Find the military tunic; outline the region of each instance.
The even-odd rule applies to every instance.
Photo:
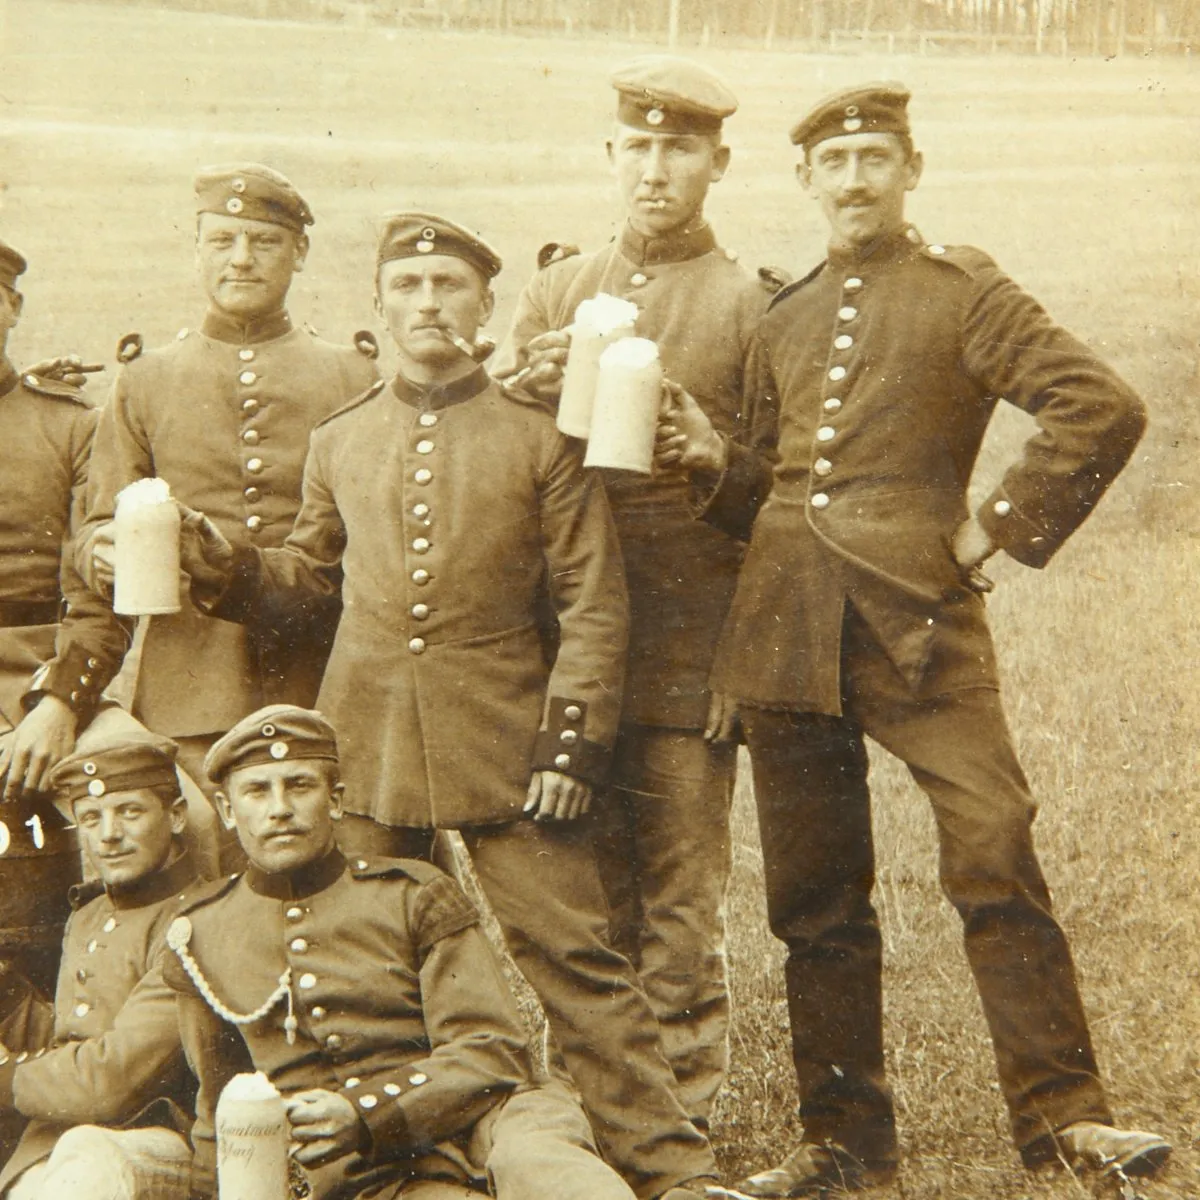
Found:
[[[349,810],[393,826],[441,828],[507,822],[520,817],[532,769],[553,769],[594,781],[603,777],[617,722],[625,641],[625,600],[620,557],[603,494],[581,470],[579,454],[541,408],[511,400],[480,370],[445,388],[422,392],[401,379],[377,388],[315,431],[304,478],[304,506],[282,550],[243,549],[232,586],[211,612],[240,619],[271,619],[314,594],[342,594],[344,611],[317,704],[338,729]],[[558,610],[563,639],[552,666],[545,661],[535,621],[536,599],[548,585]]]
[[[179,993],[180,1024],[190,1062],[200,1082],[194,1136],[196,1193],[211,1192],[215,1164],[214,1117],[220,1090],[239,1071],[261,1069],[284,1095],[315,1087],[337,1092],[352,1103],[369,1136],[363,1149],[310,1172],[317,1200],[343,1200],[377,1186],[377,1197],[394,1197],[410,1178],[431,1177],[462,1181],[480,1176],[482,1164],[471,1161],[472,1128],[506,1098],[529,1087],[531,1067],[523,1029],[496,959],[479,930],[477,912],[451,879],[427,864],[382,858],[347,860],[336,850],[316,862],[289,874],[269,875],[253,866],[181,911],[188,939],[171,938],[176,951],[165,958],[165,978]],[[275,991],[284,970],[290,970],[290,996],[257,1021],[236,1026],[222,1019],[196,988],[196,973],[226,1011],[252,1013]],[[290,1007],[299,1023],[294,1045],[288,1043],[284,1022]],[[190,955],[195,971],[182,965]]]
[[[354,349],[327,344],[306,331],[295,330],[284,312],[244,326],[211,311],[198,331],[183,330],[174,344],[140,355],[122,369],[99,425],[91,466],[87,524],[80,540],[83,563],[90,558],[89,532],[112,518],[116,493],[139,477],[164,477],[176,498],[210,516],[227,536],[249,537],[262,546],[281,545],[299,508],[301,472],[312,427],[369,384],[376,374],[372,362]],[[337,613],[336,604],[293,612],[290,624],[247,628],[210,619],[186,604],[182,613],[150,619],[134,699],[134,712],[152,729],[177,737],[219,734],[251,710],[276,700],[308,704],[315,698]]]
[[[188,855],[129,888],[103,891],[98,883],[73,888],[76,909],[68,924],[57,990],[53,1007],[29,993],[6,988],[0,1020],[0,1041],[10,1054],[0,1066],[0,1109],[14,1110],[31,1119],[14,1154],[0,1173],[0,1193],[30,1165],[49,1156],[60,1136],[74,1125],[170,1125],[186,1133],[194,1088],[181,1051],[173,991],[165,985],[157,965],[167,929],[196,873]]]

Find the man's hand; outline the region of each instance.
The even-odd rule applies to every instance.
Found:
[[[739,715],[735,702],[723,693],[711,692],[704,735],[706,741],[716,744],[732,742],[736,735]]]
[[[993,591],[994,583],[981,571],[981,565],[996,552],[996,546],[976,517],[971,516],[956,529],[952,539],[951,547],[954,557],[971,589],[980,593]]]
[[[181,522],[180,547],[180,566],[189,575],[194,586],[219,593],[225,588],[232,570],[234,557],[233,547],[208,516],[177,501]]]
[[[705,470],[720,473],[726,465],[727,451],[725,443],[695,399],[679,385],[669,381],[665,381],[657,428],[654,464],[660,470],[690,471]]]
[[[103,364],[85,364],[78,355],[68,355],[39,361],[24,368],[22,374],[32,375],[42,380],[60,382],[79,388],[85,385],[88,374],[103,370]]]
[[[323,1089],[313,1089],[294,1094],[286,1100],[286,1111],[291,1127],[292,1146],[290,1152],[300,1164],[317,1165],[340,1158],[362,1147],[367,1137],[367,1130],[351,1102],[342,1095]]]
[[[45,792],[50,771],[75,748],[77,716],[67,703],[58,697],[46,693],[0,746],[0,776],[4,780],[2,798],[5,802],[16,800],[22,793]]]
[[[563,821],[576,819],[586,814],[590,809],[592,798],[592,788],[579,779],[550,770],[534,771],[529,786],[523,812],[533,814],[534,821],[558,820]]]
[[[561,395],[563,377],[571,340],[570,334],[565,331],[549,331],[531,339],[523,351],[526,364],[518,379],[513,379],[522,389],[545,403],[556,405]]]

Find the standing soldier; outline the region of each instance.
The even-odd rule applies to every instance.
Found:
[[[737,541],[693,519],[687,478],[675,470],[649,477],[613,472],[606,479],[627,573],[631,620],[626,689],[609,784],[591,816],[617,947],[636,964],[659,1023],[681,1101],[696,1124],[705,1129],[728,1063],[723,907],[730,866],[729,818],[735,769],[732,712],[707,687],[713,651],[733,594],[743,550]],[[611,80],[619,95],[616,125],[606,147],[624,204],[625,222],[615,242],[593,254],[552,255],[523,292],[496,374],[502,378],[528,365],[532,381],[556,374],[552,363],[564,360],[568,326],[580,301],[604,292],[637,303],[637,333],[656,342],[673,391],[687,390],[721,432],[731,431],[739,415],[753,332],[769,298],[764,287],[719,246],[702,212],[709,187],[727,170],[731,150],[722,141],[722,122],[736,110],[737,100],[720,78],[698,64],[672,57],[649,55],[616,70]]]
[[[0,775],[5,803],[0,808],[0,894],[0,959],[14,964],[48,993],[53,989],[67,914],[67,889],[80,872],[74,840],[44,789],[51,769],[74,748],[77,733],[88,724],[127,647],[126,636],[108,609],[82,584],[65,549],[83,513],[87,464],[98,414],[77,386],[38,374],[17,375],[6,355],[8,338],[20,315],[24,299],[15,287],[27,264],[18,252],[0,241],[0,577]]]
[[[305,471],[304,501],[294,529],[281,550],[229,544],[213,523],[192,512],[185,521],[184,556],[196,596],[215,596],[209,612],[246,621],[341,591],[345,607],[317,704],[341,728],[348,798],[338,840],[349,853],[423,857],[439,828],[459,829],[516,962],[541,999],[606,1157],[642,1198],[657,1197],[687,1182],[702,1192],[715,1169],[710,1147],[677,1103],[652,1014],[630,965],[609,945],[606,910],[591,843],[579,823],[604,772],[616,727],[626,642],[626,607],[620,552],[603,492],[583,470],[579,448],[559,433],[543,406],[503,392],[468,353],[493,304],[490,282],[502,266],[494,251],[466,228],[419,211],[388,218],[378,246],[377,304],[396,343],[400,372],[387,386],[380,382],[315,430]],[[548,664],[535,618],[548,587],[562,632],[556,657]]]
[[[883,1068],[880,924],[871,900],[874,869],[865,735],[905,762],[934,807],[943,889],[963,919],[966,952],[990,1028],[1014,1139],[1026,1166],[1057,1159],[1115,1174],[1154,1171],[1171,1147],[1155,1134],[1113,1129],[1065,936],[1056,920],[1031,837],[1036,808],[1007,730],[981,592],[990,586],[979,565],[1000,549],[1029,566],[1042,568],[1086,517],[1128,459],[1144,429],[1144,407],[1128,386],[975,248],[928,245],[904,219],[905,199],[922,174],[907,120],[908,90],[880,83],[840,93],[821,103],[791,131],[804,155],[797,172],[832,229],[827,261],[776,298],[760,329],[766,416],[748,424],[752,441],[771,435],[775,471],[756,469],[754,454],[722,442],[706,466],[723,472],[706,517],[751,540],[713,676],[740,704],[753,764],[771,929],[787,945],[786,986],[805,1140],[783,1163],[738,1185],[756,1198],[806,1196],[882,1183],[894,1174],[897,1154],[893,1101]],[[998,396],[1035,416],[1040,428],[994,493],[971,515],[967,484]],[[704,415],[684,401],[671,439],[714,446]]]
[[[119,355],[125,363],[99,425],[91,467],[87,520],[78,560],[88,582],[104,592],[111,590],[113,499],[126,484],[151,475],[164,478],[178,499],[207,511],[226,534],[247,536],[263,547],[281,545],[299,508],[301,472],[311,429],[375,379],[374,346],[363,341],[358,349],[330,345],[293,326],[284,304],[294,275],[303,268],[310,244],[305,229],[314,222],[308,205],[286,178],[263,165],[236,164],[203,169],[195,179],[197,268],[209,305],[199,330],[181,330],[174,344],[143,354],[137,334],[123,339]],[[214,740],[245,714],[274,699],[310,704],[315,698],[337,617],[336,603],[318,602],[284,622],[264,622],[248,628],[210,619],[188,605],[178,615],[151,617],[143,645],[132,709],[147,726],[178,741],[181,764],[200,779],[204,755]]]

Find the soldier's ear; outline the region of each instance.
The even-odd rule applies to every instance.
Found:
[[[223,790],[217,790],[214,795],[220,817],[226,829],[231,830],[236,829],[236,819],[229,798]]]
[[[168,809],[168,817],[172,834],[179,837],[186,831],[188,823],[188,809],[186,799],[181,795],[174,798],[171,802]]]
[[[795,164],[795,171],[797,180],[802,188],[807,191],[810,189],[812,176],[811,173],[811,167],[806,156]]]
[[[916,188],[922,175],[924,162],[922,153],[918,151],[913,151],[906,165],[907,175],[905,189],[910,192]]]
[[[710,176],[710,182],[715,183],[722,179],[727,171],[731,160],[731,148],[725,144],[719,144],[714,151],[712,170]]]
[[[341,819],[343,814],[344,796],[344,785],[340,780],[330,787],[330,818],[336,821]]]
[[[293,264],[293,272],[298,273],[303,271],[310,245],[309,239],[306,234],[296,234],[295,238]]]
[[[481,302],[479,326],[487,325],[494,311],[495,301],[495,296],[491,287],[486,287]]]

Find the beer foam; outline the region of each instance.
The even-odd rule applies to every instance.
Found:
[[[171,501],[170,486],[166,480],[156,477],[150,477],[137,480],[129,484],[118,493],[116,499],[116,511],[120,512],[122,508],[129,510],[163,504]]]
[[[221,1097],[236,1101],[257,1101],[277,1099],[281,1095],[263,1072],[257,1071],[253,1073],[242,1073],[235,1076],[223,1089]]]
[[[603,351],[599,361],[601,370],[616,368],[635,369],[644,369],[658,362],[658,346],[651,340],[638,337],[627,337],[619,339]]]
[[[605,336],[624,326],[632,327],[638,315],[637,305],[627,300],[604,293],[599,293],[594,297],[581,301],[575,312],[575,324],[584,326],[601,336]]]

